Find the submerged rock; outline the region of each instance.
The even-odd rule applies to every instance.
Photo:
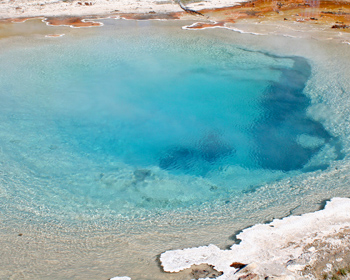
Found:
[[[200,156],[205,160],[209,162],[214,162],[225,156],[229,155],[235,152],[235,151],[234,147],[225,141],[225,139],[216,133],[210,133],[201,139],[198,145]]]
[[[134,171],[134,176],[137,182],[138,181],[144,181],[147,177],[151,176],[152,173],[151,170],[145,169],[138,169]]]
[[[192,146],[184,147],[175,147],[168,149],[160,159],[159,164],[160,168],[168,170],[180,170],[186,173],[200,175],[205,175],[212,165],[217,163],[225,157],[233,155],[235,152],[235,148],[223,137],[215,133],[211,133],[206,135],[197,142],[194,142]]]
[[[162,156],[159,162],[159,167],[168,170],[175,169],[190,170],[193,165],[193,161],[196,156],[196,150],[185,147],[176,147],[170,149],[166,152],[164,156]]]

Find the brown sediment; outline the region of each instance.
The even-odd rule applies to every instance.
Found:
[[[126,14],[119,14],[118,16],[121,18],[131,20],[169,20],[180,19],[184,14],[184,12],[168,13],[159,14],[151,12],[147,14],[130,13]]]
[[[93,21],[93,18],[89,19],[84,19],[80,17],[49,17],[44,20],[48,25],[59,26],[69,26],[78,28],[79,27],[96,27],[104,25],[102,23]]]
[[[336,24],[332,26],[332,28],[343,29],[350,28],[350,26],[349,25],[341,24]]]

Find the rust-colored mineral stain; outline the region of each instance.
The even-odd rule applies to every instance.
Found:
[[[247,266],[247,264],[245,264],[238,262],[234,262],[229,266],[232,267],[233,267],[237,269],[241,269]]]
[[[59,26],[63,26],[82,27],[93,27],[102,26],[102,23],[98,22],[95,22],[90,19],[89,18],[87,22],[86,20],[79,17],[49,17],[51,18],[47,18],[44,20],[48,25]]]
[[[216,9],[206,9],[199,11],[212,20],[228,23],[231,22],[236,22],[243,19],[255,19],[259,22],[261,20],[268,20],[276,22],[287,20],[298,22],[306,22],[313,24],[323,25],[329,28],[338,28],[346,31],[350,31],[350,8],[350,2],[342,1],[328,1],[324,0],[320,1],[314,0],[258,0],[254,1],[248,1],[236,6]]]
[[[15,18],[11,19],[11,22],[20,23],[24,22],[32,18],[26,17],[24,18]]]
[[[0,19],[0,23],[22,23],[30,19],[34,19],[39,17],[32,17],[34,18],[28,17],[21,17],[19,18],[12,18]]]

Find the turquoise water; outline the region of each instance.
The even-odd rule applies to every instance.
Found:
[[[57,38],[8,49],[0,53],[0,141],[3,158],[11,168],[11,175],[4,174],[5,180],[9,176],[25,189],[30,188],[30,202],[54,209],[48,214],[66,218],[70,212],[109,211],[130,215],[142,209],[164,208],[173,209],[201,204],[210,201],[229,201],[230,196],[256,188],[264,184],[306,172],[327,168],[330,161],[341,158],[341,144],[319,123],[306,114],[311,101],[304,91],[313,69],[307,59],[299,56],[283,56],[261,51],[253,51],[248,48],[207,37],[191,37],[184,31],[175,34],[154,32],[146,25],[135,30],[135,23],[131,23],[129,29],[116,36],[108,25],[95,34],[73,40],[68,37]],[[327,145],[335,150],[333,157],[319,162],[311,159]]]

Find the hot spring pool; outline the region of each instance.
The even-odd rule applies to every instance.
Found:
[[[109,232],[117,224],[122,226],[113,234],[122,234],[129,241],[133,229],[142,240],[148,227],[148,234],[157,228],[166,236],[152,250],[159,253],[168,249],[160,246],[169,239],[170,231],[164,220],[183,221],[176,224],[186,230],[199,225],[215,235],[216,222],[203,223],[200,217],[213,214],[224,220],[237,216],[237,225],[246,225],[249,219],[255,222],[286,214],[296,203],[321,191],[322,188],[301,187],[312,179],[327,173],[338,162],[347,160],[347,142],[344,130],[332,130],[333,114],[337,99],[321,97],[326,86],[319,87],[315,80],[324,82],[325,67],[317,63],[324,53],[314,53],[308,48],[295,51],[288,38],[280,38],[272,49],[268,47],[268,38],[261,39],[224,30],[195,32],[181,30],[178,24],[106,20],[103,28],[84,30],[65,30],[66,36],[58,38],[45,38],[39,34],[2,39],[0,58],[0,101],[1,195],[3,215],[15,229],[24,224],[53,227],[57,224],[81,228],[98,226]],[[191,236],[184,244],[196,245],[204,239]],[[122,273],[133,264],[121,265],[115,273]],[[328,92],[337,96],[339,87]],[[280,51],[278,44],[291,46]],[[121,221],[126,221],[128,225],[124,229]],[[164,229],[159,229],[158,217]],[[136,271],[127,274],[142,275]],[[26,25],[39,25],[33,21]],[[198,223],[190,224],[198,218]]]
[[[308,60],[300,56],[283,56],[261,51],[255,51],[210,38],[193,38],[185,35],[161,36],[146,29],[146,34],[133,33],[120,36],[101,34],[77,40],[56,40],[33,46],[13,48],[1,53],[1,85],[0,117],[2,127],[1,148],[21,169],[29,172],[25,184],[35,182],[66,193],[73,204],[90,208],[105,207],[126,214],[134,208],[181,207],[218,199],[227,200],[230,194],[300,173],[327,167],[329,162],[316,162],[311,159],[326,148],[336,151],[330,161],[340,157],[340,143],[319,123],[306,114],[311,99],[303,92],[312,70]],[[46,203],[56,203],[56,198],[47,192]],[[32,190],[41,196],[40,187]]]

